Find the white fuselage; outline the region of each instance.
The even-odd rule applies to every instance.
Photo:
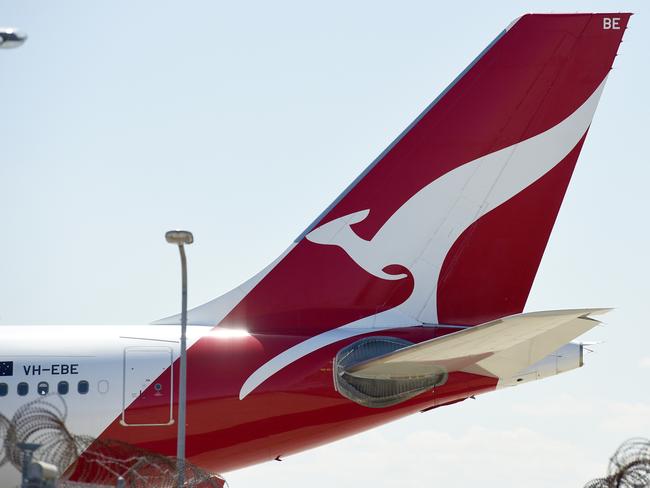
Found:
[[[67,413],[65,421],[67,429],[74,434],[96,437],[115,419],[122,416],[122,422],[128,423],[129,419],[124,413],[131,402],[178,358],[180,330],[178,326],[1,326],[0,361],[11,364],[11,371],[7,367],[0,378],[0,414],[10,420],[22,405],[45,396],[54,404],[62,405]],[[1,486],[11,486],[18,478],[18,471],[9,463],[5,463],[0,469]],[[188,327],[188,344],[192,344],[211,329],[207,327]],[[169,396],[170,408],[173,395],[173,383],[160,385],[160,395]],[[161,419],[155,418],[151,423],[159,423]],[[166,421],[172,422],[171,415]]]

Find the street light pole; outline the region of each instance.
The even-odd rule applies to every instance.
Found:
[[[168,231],[165,235],[167,242],[178,246],[180,254],[182,278],[182,300],[181,323],[180,354],[180,369],[179,390],[177,444],[178,480],[178,487],[183,488],[185,473],[185,445],[186,411],[186,379],[187,375],[186,352],[187,301],[187,271],[185,250],[184,246],[193,243],[193,236],[191,232],[187,231],[176,230],[174,231]]]

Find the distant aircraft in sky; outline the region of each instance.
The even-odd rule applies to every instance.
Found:
[[[338,439],[413,413],[455,403],[476,395],[562,373],[583,366],[583,346],[573,340],[599,323],[594,317],[608,310],[597,308],[522,313],[554,223],[631,13],[593,14],[527,14],[512,22],[424,111],[274,262],[240,287],[188,312],[188,374],[187,457],[195,465],[219,473],[286,456]],[[69,430],[103,439],[113,439],[173,457],[176,453],[179,315],[144,326],[8,326],[0,328],[0,412],[9,418],[22,405],[40,395],[59,394],[67,400]],[[73,478],[83,476],[84,455],[70,468]],[[13,468],[6,463],[0,470],[3,480]]]

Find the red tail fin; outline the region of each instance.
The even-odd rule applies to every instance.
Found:
[[[393,308],[404,320],[456,324],[476,324],[522,311],[603,87],[631,14],[556,14],[550,15],[525,15],[512,24],[453,82],[395,142],[317,219],[280,260],[242,289],[243,300],[227,298],[234,307],[221,323],[234,325],[243,324],[253,332],[294,332],[311,336]],[[224,304],[225,298],[191,311],[190,322],[217,324],[224,316],[215,310]]]

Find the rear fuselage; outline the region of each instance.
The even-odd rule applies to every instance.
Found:
[[[189,327],[187,453],[190,461],[211,471],[223,472],[287,455],[343,437],[420,410],[447,403],[496,388],[497,379],[461,373],[451,374],[446,384],[397,406],[381,409],[363,407],[343,397],[335,390],[332,375],[332,360],[338,350],[353,339],[330,346],[308,355],[272,377],[250,395],[240,400],[241,385],[260,362],[304,340],[304,336],[284,335],[254,335],[243,332],[205,327]],[[179,328],[175,326],[5,326],[1,328],[0,360],[12,366],[0,379],[0,412],[9,419],[22,404],[47,395],[60,395],[68,408],[66,426],[72,433],[122,441],[169,456],[176,454],[176,409],[178,380]],[[411,327],[379,332],[415,342],[420,342],[458,329],[438,327]],[[6,465],[2,469],[3,479],[13,467]]]

